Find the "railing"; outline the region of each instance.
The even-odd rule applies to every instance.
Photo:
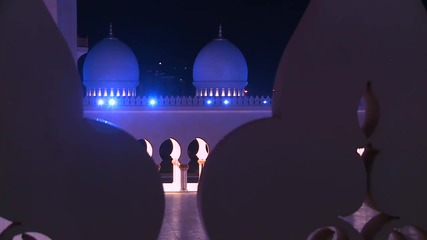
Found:
[[[187,96],[175,96],[145,97],[147,96],[139,97],[88,97],[83,98],[83,105],[86,106],[152,106],[220,106],[271,106],[272,100],[269,96],[265,97],[252,96],[230,97],[205,97],[193,96],[195,97]]]

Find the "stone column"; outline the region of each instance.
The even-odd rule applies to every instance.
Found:
[[[201,173],[203,169],[204,165],[206,161],[207,160],[200,159],[198,160],[199,168],[199,178],[200,180]]]
[[[183,164],[179,165],[179,167],[181,171],[181,191],[187,191],[187,172],[189,168],[189,165],[187,164]]]

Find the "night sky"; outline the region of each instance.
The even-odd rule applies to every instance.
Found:
[[[78,0],[78,33],[80,37],[89,37],[89,48],[108,35],[109,21],[113,23],[114,35],[133,49],[140,63],[142,82],[151,77],[146,72],[157,67],[161,61],[163,69],[173,75],[179,75],[177,79],[182,79],[181,84],[185,90],[169,93],[184,95],[191,95],[192,66],[199,50],[217,36],[219,23],[223,25],[223,35],[240,49],[245,56],[248,66],[248,89],[250,95],[270,95],[278,63],[285,47],[304,11],[308,4],[309,0],[219,0],[213,1],[199,0]],[[172,73],[168,70],[173,69],[179,69]],[[166,93],[159,89],[159,94]]]

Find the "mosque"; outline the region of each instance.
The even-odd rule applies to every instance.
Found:
[[[195,59],[193,67],[193,83],[195,91],[193,96],[139,96],[137,89],[140,82],[139,62],[133,51],[113,33],[111,24],[109,34],[90,49],[78,46],[77,35],[77,16],[76,1],[52,0],[44,0],[52,16],[67,42],[76,61],[88,50],[83,66],[83,84],[85,88],[85,96],[83,100],[85,117],[110,123],[126,131],[143,144],[158,166],[163,178],[165,191],[197,190],[197,180],[209,151],[229,132],[239,126],[253,120],[271,116],[271,98],[247,96],[245,89],[247,84],[248,70],[246,60],[239,48],[223,36],[221,26],[219,27],[218,36],[202,48]],[[187,174],[192,177],[188,184]]]
[[[284,60],[297,59],[292,62],[282,61],[279,68],[273,106],[269,97],[247,97],[245,91],[248,70],[245,59],[238,48],[223,37],[221,27],[217,37],[201,49],[194,62],[193,82],[196,92],[191,96],[145,96],[138,94],[139,74],[137,58],[130,48],[113,35],[113,31],[88,51],[83,67],[83,82],[86,91],[82,100],[85,116],[123,129],[143,144],[163,175],[172,174],[171,181],[164,177],[163,190],[168,191],[195,191],[198,182],[188,183],[187,173],[196,165],[196,175],[200,173],[211,149],[216,147],[204,169],[199,196],[199,210],[210,238],[272,239],[283,235],[290,239],[301,239],[316,227],[323,226],[313,239],[378,239],[384,239],[389,233],[389,239],[425,239],[426,219],[422,212],[426,212],[425,178],[425,127],[425,69],[421,61],[426,49],[411,46],[421,46],[425,39],[425,10],[415,4],[390,5],[382,11],[365,11],[366,2],[355,4],[357,11],[345,4],[337,5],[339,11],[328,11],[335,2],[309,7],[300,25],[304,31],[296,31]],[[159,178],[151,161],[142,161],[143,155],[126,155],[141,150],[135,141],[122,133],[113,136],[114,142],[101,141],[107,136],[96,131],[115,131],[107,125],[91,122],[104,128],[91,129],[79,116],[70,120],[69,115],[43,115],[64,108],[60,103],[45,108],[30,127],[24,111],[11,111],[11,131],[6,132],[6,160],[13,156],[5,165],[2,189],[7,193],[2,201],[2,214],[15,222],[0,227],[0,234],[11,225],[76,239],[72,234],[90,239],[120,236],[139,236],[149,228],[156,235],[156,221],[159,230],[163,214],[163,194],[159,181],[145,181],[150,165],[152,177]],[[87,49],[78,47],[76,35],[76,0],[44,0],[52,16],[67,42],[76,61]],[[362,100],[357,113],[365,138],[354,123],[351,106],[357,101],[363,88],[367,104],[365,120]],[[367,25],[368,21],[352,25],[363,30],[344,34],[342,30],[353,24],[354,15],[363,19],[374,19],[377,24]],[[364,52],[355,58],[352,51],[343,51],[356,35]],[[68,74],[52,74],[43,68],[36,69],[52,83]],[[359,225],[358,217],[371,207],[380,211]],[[21,77],[22,66],[16,65],[6,76]],[[17,36],[16,32],[26,32],[4,21],[2,25]],[[127,138],[131,147],[108,148],[108,143],[125,143]],[[364,143],[367,149],[358,149],[361,159],[351,152],[355,145]],[[22,100],[17,106],[26,105],[29,112],[38,112],[36,108]],[[406,37],[377,41],[404,31]],[[383,119],[374,137],[370,138],[376,127],[380,114]],[[13,46],[16,40],[28,40],[11,37],[5,46]],[[336,12],[352,18],[336,21]],[[416,230],[414,237],[405,232],[408,225]],[[413,27],[407,33],[406,28],[396,29],[397,23]],[[297,58],[313,49],[318,50],[307,55],[317,58]],[[24,136],[42,144],[25,144]],[[293,74],[300,76],[303,81],[288,81]],[[5,56],[11,56],[17,48],[8,47]],[[315,71],[306,71],[314,63],[321,64]],[[20,20],[20,15],[9,14],[13,21]],[[235,179],[236,168],[245,173]],[[355,230],[341,220],[350,219]],[[332,49],[332,53],[325,57],[319,54]],[[319,85],[307,91],[307,83]],[[40,128],[35,123],[43,123],[41,131],[27,131]],[[377,79],[366,80],[367,72]],[[14,4],[12,10],[19,11],[20,4]],[[296,72],[288,71],[294,66],[300,64]],[[320,74],[325,74],[324,81],[317,81]],[[62,68],[54,67],[52,72],[62,72]],[[311,33],[320,33],[313,42]],[[302,99],[297,105],[292,101],[298,97]],[[22,75],[32,81],[31,73]],[[49,126],[59,120],[59,127]],[[157,182],[157,192],[150,189]],[[325,111],[320,105],[329,102]],[[78,133],[65,138],[72,130]],[[274,160],[267,164],[259,159]],[[119,162],[122,156],[130,161]],[[336,42],[344,43],[335,49]],[[331,27],[334,31],[320,31]],[[95,174],[99,167],[103,167],[99,174]],[[224,136],[237,127],[233,134]],[[33,63],[33,57],[24,64]],[[9,109],[16,107],[8,102]],[[44,128],[54,129],[43,133]]]

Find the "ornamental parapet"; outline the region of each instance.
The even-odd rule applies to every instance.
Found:
[[[165,106],[169,107],[176,106],[271,106],[272,100],[269,96],[264,97],[252,96],[226,97],[217,97],[187,96],[171,96],[149,97],[145,96],[139,97],[140,96],[132,97],[101,97],[87,96],[83,98],[83,105],[86,107],[97,106],[99,107],[106,106]]]

